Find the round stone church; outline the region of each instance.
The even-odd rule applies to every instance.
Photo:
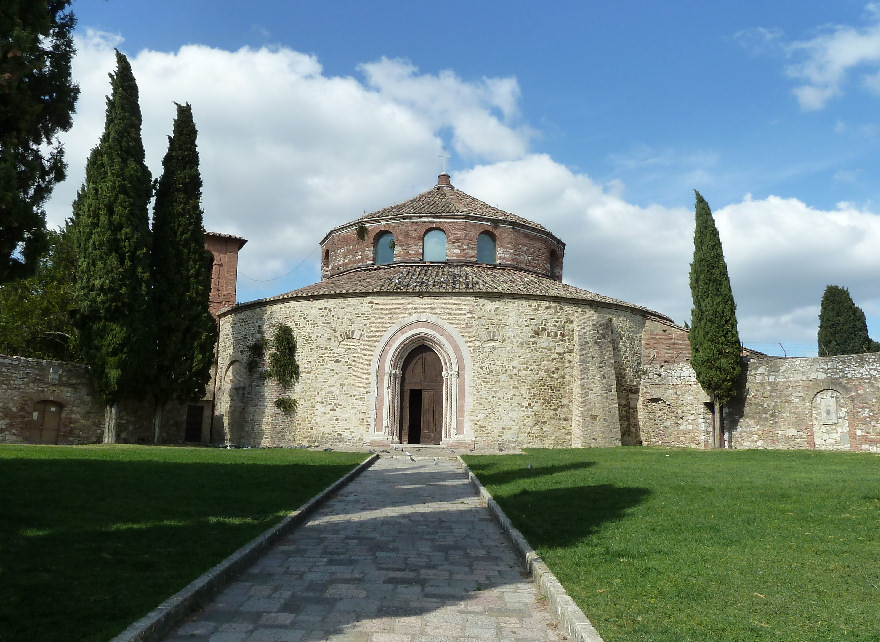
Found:
[[[539,224],[491,206],[455,188],[445,172],[434,187],[406,201],[363,216],[329,231],[321,242],[321,282],[285,294],[234,306],[221,312],[215,401],[214,440],[241,446],[383,447],[392,444],[432,444],[462,449],[483,448],[608,446],[640,443],[639,392],[645,350],[644,337],[672,327],[671,319],[656,312],[562,283],[565,243]],[[287,390],[265,376],[265,346],[282,323],[293,329],[301,378]],[[296,400],[296,410],[281,410],[274,403],[283,396]]]

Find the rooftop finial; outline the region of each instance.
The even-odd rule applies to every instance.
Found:
[[[447,151],[444,145],[442,149],[443,153],[437,157],[444,159],[443,160],[443,168],[442,173],[447,175],[446,159],[450,158],[450,156],[447,152]]]
[[[443,169],[442,173],[438,177],[438,182],[436,187],[452,187],[451,184],[449,175],[446,170],[446,159],[450,158],[450,156],[447,152],[445,146],[441,149],[443,149],[443,153],[437,157],[444,159],[443,160]]]

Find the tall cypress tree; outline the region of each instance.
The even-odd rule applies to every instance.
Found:
[[[734,301],[719,235],[709,205],[696,190],[694,256],[690,271],[690,285],[693,302],[691,325],[689,336],[692,354],[691,360],[697,379],[707,394],[712,398],[714,407],[713,446],[717,448],[723,445],[721,413],[722,405],[735,395],[737,381],[741,372],[741,345],[739,341]]]
[[[73,40],[74,16],[68,9],[71,0],[3,0],[0,4],[0,283],[27,276],[37,268],[41,256],[48,247],[44,205],[56,183],[64,179],[66,168],[58,133],[72,127],[72,115],[79,90],[72,80],[71,65],[74,51]]]
[[[85,179],[74,204],[74,223],[77,243],[76,320],[82,353],[91,370],[96,387],[107,405],[104,440],[108,443],[116,441],[116,415],[119,401],[126,397],[141,398],[153,378],[155,353],[153,316],[150,307],[149,235],[148,206],[152,193],[151,175],[145,164],[137,86],[127,57],[116,51],[117,70],[110,74],[111,94],[107,101],[105,128],[99,143],[92,151],[87,162]]]
[[[820,307],[818,338],[818,355],[825,356],[862,353],[871,351],[874,347],[868,333],[865,314],[862,309],[855,305],[847,289],[833,285],[828,285],[823,294]]]
[[[157,369],[154,390],[156,398],[155,437],[157,442],[163,407],[172,397],[182,402],[201,399],[210,376],[217,325],[209,310],[210,281],[213,259],[205,247],[201,201],[202,182],[199,169],[199,157],[196,144],[197,134],[190,105],[178,105],[172,133],[163,163],[163,173],[158,183],[154,208],[150,267],[153,286],[153,308],[156,318]]]

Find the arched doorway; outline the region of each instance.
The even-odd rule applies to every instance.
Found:
[[[418,436],[422,443],[437,443],[472,448],[473,438],[467,419],[467,410],[470,406],[470,392],[467,385],[472,369],[470,354],[463,339],[456,329],[432,314],[418,314],[401,320],[391,326],[378,343],[371,366],[371,385],[375,404],[368,439],[373,446],[386,446],[408,440],[410,427],[410,403],[422,404],[418,411],[419,423]],[[427,404],[435,403],[431,413],[438,434],[434,436],[433,429],[422,431],[421,414],[427,413],[425,396],[433,397]],[[431,353],[426,364],[423,356],[421,366],[414,364],[419,355]],[[411,393],[412,390],[429,391],[437,394]],[[440,361],[432,364],[433,356]],[[406,370],[410,374],[403,380]],[[402,412],[408,412],[405,420]]]
[[[442,440],[444,393],[443,366],[439,355],[427,345],[419,345],[408,354],[401,369],[400,418],[400,443],[421,444],[440,444]]]

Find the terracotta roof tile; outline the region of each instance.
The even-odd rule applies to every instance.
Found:
[[[235,307],[247,307],[275,301],[333,295],[366,295],[378,293],[441,294],[446,293],[516,295],[587,301],[642,311],[660,319],[671,321],[668,317],[649,309],[601,295],[518,269],[472,264],[438,263],[377,266],[349,271],[325,279],[320,282],[280,295],[243,304]]]
[[[539,224],[492,206],[451,186],[438,186],[433,188],[399,204],[389,206],[363,216],[357,220],[363,222],[377,221],[410,216],[437,216],[462,217],[468,215],[477,216],[508,221],[531,227],[546,232],[550,232]]]

